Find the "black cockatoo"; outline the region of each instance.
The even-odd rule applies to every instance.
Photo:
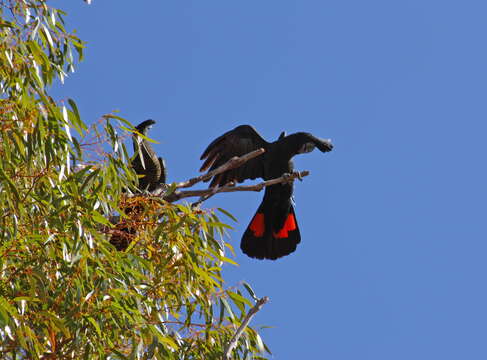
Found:
[[[163,159],[157,156],[150,143],[135,133],[132,136],[134,151],[134,157],[131,162],[131,165],[139,176],[137,189],[141,192],[146,191],[153,191],[157,189],[166,182],[166,167]],[[110,243],[115,246],[117,250],[122,251],[126,249],[136,234],[136,229],[130,224],[134,217],[138,217],[142,207],[134,205],[124,207],[124,212],[132,218],[128,220],[125,219],[117,224],[110,239]],[[147,137],[149,129],[155,124],[154,120],[149,119],[141,123],[135,127],[137,131]]]
[[[150,192],[156,190],[161,185],[165,183],[167,174],[164,160],[160,157],[158,157],[152,147],[151,143],[134,133],[132,137],[135,156],[132,161],[131,164],[138,176],[144,175],[138,179],[139,180],[138,189],[142,191],[146,190]],[[149,120],[144,121],[135,127],[137,131],[147,137],[149,129],[155,124],[154,120],[149,119]]]
[[[266,149],[264,154],[248,161],[239,168],[233,169],[216,176],[211,180],[210,187],[222,186],[230,182],[241,182],[247,179],[261,178],[268,180],[280,177],[286,173],[291,173],[293,169],[292,157],[298,154],[310,152],[316,147],[323,152],[328,152],[332,150],[333,146],[330,140],[323,140],[303,131],[286,136],[283,132],[278,140],[273,142],[267,142],[250,125],[241,125],[214,140],[202,154],[201,160],[205,160],[200,171],[213,170],[222,165],[235,156],[240,156],[260,148]],[[292,202],[293,182],[273,185],[266,188],[263,200],[243,235],[241,242],[241,248],[244,253],[253,258],[274,260],[294,252],[301,239]]]

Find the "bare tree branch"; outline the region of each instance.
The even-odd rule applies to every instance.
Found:
[[[173,202],[184,198],[200,196],[204,199],[197,202],[199,203],[218,193],[244,191],[254,191],[259,192],[265,187],[285,182],[294,181],[296,178],[301,179],[301,178],[309,175],[309,171],[303,171],[301,172],[294,172],[290,174],[286,174],[278,178],[266,181],[253,185],[248,185],[236,186],[228,185],[218,188],[212,188],[200,190],[175,191],[169,195],[163,196],[163,199],[169,202]]]
[[[185,188],[190,187],[199,182],[211,179],[214,176],[222,173],[228,170],[236,168],[240,166],[249,160],[258,156],[264,153],[266,151],[262,148],[256,150],[239,157],[234,157],[216,169],[207,173],[194,178],[187,180],[189,181],[181,182],[176,184],[176,188]]]
[[[177,189],[191,187],[199,182],[211,179],[214,176],[222,173],[228,170],[241,166],[246,162],[264,153],[265,149],[261,148],[239,157],[234,157],[216,169],[207,173],[182,182],[172,184],[163,184],[155,190],[145,195],[146,196],[166,200],[164,201],[173,202],[190,197],[201,197],[198,201],[192,204],[196,206],[218,193],[244,191],[259,191],[268,186],[293,181],[297,178],[301,180],[304,177],[309,175],[309,171],[295,172],[288,174],[284,174],[278,178],[265,181],[257,184],[251,185],[234,186],[233,181],[222,187],[217,187],[200,190],[177,190]],[[169,188],[176,189],[168,194],[165,194]],[[133,194],[128,197],[137,196],[145,196],[142,194]]]
[[[223,360],[230,360],[231,353],[237,344],[239,339],[251,320],[255,315],[263,306],[265,304],[269,301],[269,297],[265,296],[257,301],[254,307],[250,309],[248,313],[234,335],[231,340],[226,347],[224,351]]]

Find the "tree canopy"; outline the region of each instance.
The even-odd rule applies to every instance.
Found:
[[[268,350],[255,329],[244,325],[242,337],[234,337],[258,299],[248,284],[229,287],[222,278],[222,266],[236,263],[226,255],[234,250],[224,239],[228,225],[220,220],[216,212],[231,219],[231,215],[223,210],[211,210],[168,202],[161,196],[136,196],[130,193],[137,176],[129,165],[131,155],[124,145],[134,128],[128,121],[113,114],[107,114],[94,124],[84,122],[74,99],[54,99],[49,92],[54,81],[63,82],[83,57],[84,42],[64,28],[67,14],[42,0],[0,0],[0,209],[0,358],[5,359],[221,359],[233,338],[237,341],[231,359],[263,358]],[[113,218],[134,229],[128,249],[119,252],[109,241],[118,230]],[[140,209],[135,215],[125,213],[128,205]]]

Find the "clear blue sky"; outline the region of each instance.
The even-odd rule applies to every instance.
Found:
[[[167,159],[170,181],[183,180],[197,173],[200,154],[212,139],[239,124],[251,124],[269,141],[283,132],[308,131],[320,137],[332,138],[336,147],[331,154],[316,152],[294,158],[297,169],[311,171],[311,175],[295,185],[296,212],[303,240],[295,254],[274,262],[249,259],[238,250],[241,235],[261,200],[262,193],[231,194],[215,197],[206,206],[226,208],[240,220],[231,235],[241,266],[225,270],[230,285],[246,279],[260,296],[268,295],[271,300],[255,318],[253,324],[273,325],[262,334],[278,360],[307,359],[359,360],[487,359],[487,193],[486,147],[487,125],[487,1],[374,0],[316,1],[135,1],[94,0],[91,7],[80,1],[54,1],[69,12],[68,22],[88,44],[85,60],[57,93],[59,98],[73,97],[77,101],[84,120],[90,122],[115,109],[135,124],[150,117],[158,121],[150,136],[159,141],[156,150]]]

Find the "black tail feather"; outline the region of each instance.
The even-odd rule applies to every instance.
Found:
[[[273,230],[273,215],[262,203],[253,218],[243,235],[241,242],[241,250],[250,257],[260,259],[269,259],[274,260],[290,254],[296,250],[297,246],[300,242],[300,234],[292,204],[289,208],[289,211],[282,220],[277,222],[283,224],[281,229]]]

